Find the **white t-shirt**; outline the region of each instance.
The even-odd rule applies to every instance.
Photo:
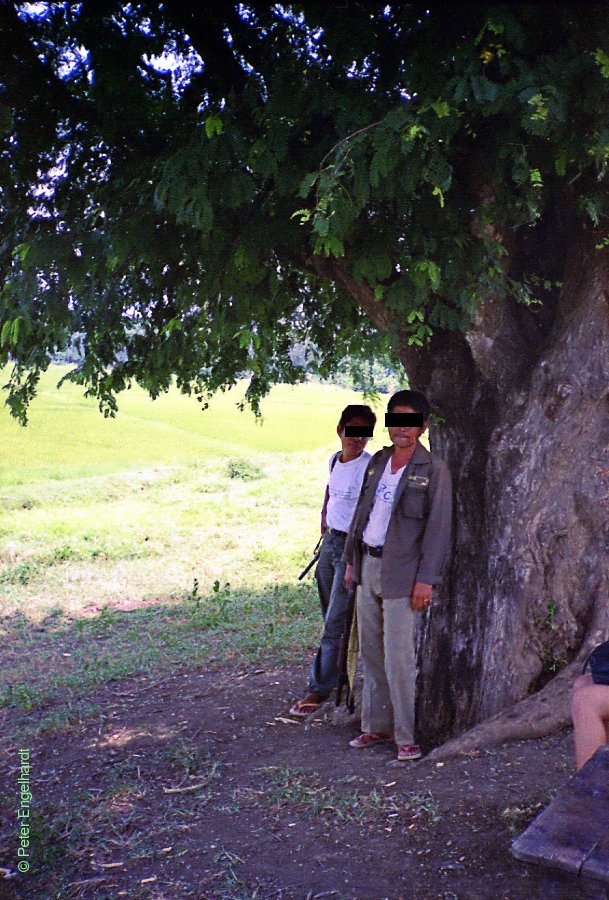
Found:
[[[355,509],[368,463],[371,457],[365,450],[357,459],[342,464],[339,456],[331,471],[328,483],[329,493],[329,498],[326,515],[327,525],[336,530],[348,532]],[[331,468],[333,456],[328,464]]]
[[[404,465],[392,475],[391,468],[392,456],[387,461],[386,466],[377,486],[375,497],[368,520],[363,533],[363,541],[370,546],[375,547],[384,545],[387,530],[391,514],[395,492],[399,481],[404,472]]]

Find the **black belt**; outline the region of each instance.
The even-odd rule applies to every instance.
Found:
[[[363,542],[362,541],[362,545],[364,552],[373,557],[378,558],[382,557],[383,553],[383,546],[372,547]]]
[[[331,534],[342,537],[347,537],[347,532],[334,529],[330,527],[326,528]]]

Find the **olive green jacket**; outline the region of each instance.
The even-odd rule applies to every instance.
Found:
[[[450,557],[452,529],[452,490],[450,474],[446,463],[419,443],[397,485],[383,550],[381,570],[381,596],[386,599],[410,597],[416,581],[434,585],[441,583]],[[371,457],[345,546],[342,560],[353,565],[353,578],[358,585],[361,581],[362,536],[374,502],[377,486],[394,447],[385,447]]]

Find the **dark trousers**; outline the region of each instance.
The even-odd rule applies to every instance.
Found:
[[[320,644],[310,670],[308,690],[317,692],[325,699],[337,684],[339,675],[337,665],[340,641],[345,625],[347,593],[344,582],[346,564],[342,562],[342,558],[346,537],[328,532],[324,536],[320,556],[316,570],[316,576],[322,613],[324,617],[324,626]]]

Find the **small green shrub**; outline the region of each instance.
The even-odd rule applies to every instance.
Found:
[[[227,463],[226,471],[230,478],[238,478],[245,481],[256,480],[264,477],[264,472],[259,466],[246,459],[230,459]]]

